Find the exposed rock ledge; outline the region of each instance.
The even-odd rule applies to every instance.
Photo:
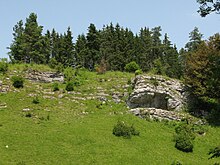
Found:
[[[59,73],[53,72],[43,72],[32,70],[28,70],[26,76],[26,78],[33,81],[44,82],[48,83],[55,82],[64,82],[64,75]]]
[[[128,111],[130,112],[136,116],[140,116],[138,117],[143,118],[149,117],[147,118],[162,120],[162,119],[165,120],[171,120],[180,121],[185,118],[186,118],[186,115],[182,113],[171,111],[164,110],[160,109],[152,108],[134,108],[136,109],[132,109]]]
[[[166,110],[173,111],[181,111],[184,107],[186,104],[186,94],[184,89],[184,85],[178,80],[165,78],[161,76],[157,76],[139,75],[134,80],[134,89],[127,101],[127,105],[131,108],[153,108]]]

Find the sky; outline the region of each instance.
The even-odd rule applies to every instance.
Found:
[[[178,49],[182,48],[189,40],[189,33],[197,26],[203,35],[203,40],[208,38],[216,33],[220,32],[220,14],[211,14],[204,18],[200,17],[197,11],[199,7],[195,0],[160,0],[162,1],[154,0],[0,0],[0,58],[8,57],[7,52],[10,51],[6,48],[13,42],[13,28],[18,21],[23,20],[24,23],[26,19],[32,12],[37,13],[39,26],[40,25],[44,27],[44,33],[48,30],[52,30],[54,27],[57,32],[62,33],[66,32],[67,28],[70,27],[75,41],[78,35],[84,33],[86,35],[89,24],[94,23],[99,30],[105,25],[111,22],[114,24],[118,23],[125,28],[127,27],[135,33],[138,33],[141,27],[146,27],[153,28],[157,26],[161,26],[163,34],[167,33],[172,43],[176,45]]]

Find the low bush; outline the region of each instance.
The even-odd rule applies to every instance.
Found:
[[[211,149],[210,150],[208,154],[212,156],[208,159],[210,159],[220,157],[220,145],[216,147]]]
[[[18,76],[12,76],[11,79],[12,82],[14,87],[17,88],[23,88],[24,80],[22,77]]]
[[[56,81],[54,84],[53,82],[52,89],[54,91],[59,91],[59,85]]]
[[[131,138],[131,135],[138,136],[139,136],[140,133],[138,133],[140,132],[136,130],[133,125],[131,126],[127,125],[126,123],[122,121],[118,121],[116,125],[114,126],[113,130],[113,134],[116,136],[123,136],[125,138]]]
[[[35,97],[32,102],[32,103],[37,104],[41,103],[40,102],[38,97]]]
[[[68,67],[64,69],[64,78],[66,82],[69,82],[73,80],[75,76],[75,72],[73,68],[72,67]]]
[[[3,58],[4,59],[0,59],[0,73],[6,74],[5,73],[7,72],[8,68],[8,66],[7,59]]]
[[[140,70],[140,66],[134,61],[131,62],[127,64],[126,65],[124,69],[126,70],[124,71],[131,72],[135,72],[136,70]]]
[[[140,69],[139,69],[135,71],[135,76],[142,74],[143,74],[143,71]]]
[[[187,135],[183,134],[177,134],[175,138],[176,143],[175,146],[176,148],[182,151],[187,152],[192,152],[193,150],[193,140],[188,137]]]
[[[99,65],[95,65],[95,70],[97,73],[98,74],[104,74],[107,70],[107,62],[103,59],[102,59]]]
[[[72,81],[68,81],[70,82],[67,82],[66,86],[66,90],[69,91],[73,91],[74,89],[74,83]]]
[[[195,138],[195,136],[191,126],[187,124],[182,124],[178,126],[177,126],[175,130],[176,133],[174,138],[175,142],[175,147],[180,150],[184,152],[192,152],[193,150],[193,141]]]
[[[58,63],[56,59],[55,58],[51,58],[49,61],[49,67],[53,69],[55,69],[57,67]]]
[[[173,161],[171,165],[182,165],[182,163],[180,161],[176,160],[174,161]]]

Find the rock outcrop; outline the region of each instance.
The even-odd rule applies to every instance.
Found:
[[[47,83],[56,82],[62,82],[60,83],[64,82],[64,75],[59,73],[53,72],[42,72],[33,70],[29,70],[26,75],[26,78],[33,81],[43,82]]]
[[[165,78],[161,76],[156,76],[138,75],[134,80],[134,89],[132,93],[130,95],[127,101],[127,105],[132,109],[133,108],[153,108],[166,110],[173,111],[181,111],[184,107],[186,104],[186,94],[184,89],[184,85],[178,80]]]
[[[131,109],[129,112],[141,118],[146,118],[162,120],[172,120],[179,121],[184,120],[182,119],[189,117],[185,115],[187,114],[185,114],[173,111],[169,111],[161,109],[151,108],[134,108],[136,109]]]

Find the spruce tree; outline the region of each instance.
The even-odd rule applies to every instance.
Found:
[[[86,65],[85,67],[91,69],[89,70],[93,70],[95,65],[99,59],[100,58],[99,55],[100,42],[99,41],[100,37],[99,39],[99,33],[94,24],[90,24],[90,26],[88,28],[88,32],[86,37],[87,41],[87,44],[86,45],[88,49],[87,56],[85,57]]]
[[[27,19],[26,20],[24,32],[24,41],[23,46],[22,44],[24,50],[23,52],[25,56],[25,62],[28,63],[32,63],[30,62],[37,63],[45,63],[44,52],[45,51],[43,41],[44,43],[44,37],[43,39],[42,33],[43,27],[38,25],[37,19],[37,15],[35,13],[31,13]]]
[[[202,41],[202,36],[204,35],[200,33],[198,28],[196,26],[193,31],[189,33],[189,37],[190,41],[185,45],[185,47],[188,52],[195,51]]]
[[[77,65],[79,65],[85,67],[86,67],[86,66],[85,62],[86,63],[85,59],[87,51],[86,43],[87,43],[86,37],[83,33],[82,35],[78,35],[75,46],[76,56]]]
[[[70,27],[68,27],[67,31],[64,35],[63,38],[64,36],[63,41],[63,47],[65,51],[63,51],[62,58],[63,58],[64,66],[72,66],[72,67],[76,66],[76,62],[75,53],[74,45],[72,39],[73,41],[72,33],[70,29]]]
[[[8,53],[10,58],[12,62],[24,62],[25,57],[24,56],[23,52],[23,48],[22,46],[24,42],[24,29],[23,22],[21,19],[13,28],[13,39],[12,43],[9,47],[8,49],[10,49],[9,53]]]
[[[153,60],[151,56],[152,56],[152,45],[153,47],[152,33],[149,28],[145,27],[146,28],[141,28],[139,36],[139,38],[140,42],[139,40],[141,46],[140,47],[140,53],[138,57],[138,61],[140,61],[140,65],[143,71],[149,71],[153,66]]]

